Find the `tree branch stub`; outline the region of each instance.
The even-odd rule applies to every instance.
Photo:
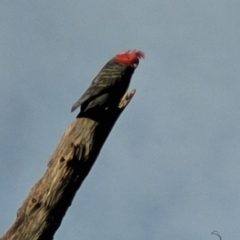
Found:
[[[91,118],[80,115],[72,122],[66,130],[56,148],[50,158],[47,169],[44,175],[34,186],[18,211],[16,220],[7,232],[0,239],[3,240],[49,240],[53,239],[55,232],[59,227],[66,212],[79,188],[91,169],[103,145],[116,121],[122,112],[131,100],[135,93],[135,90],[132,90],[123,97],[118,107],[109,111],[104,115]]]

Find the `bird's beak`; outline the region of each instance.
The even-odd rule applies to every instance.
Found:
[[[134,68],[137,68],[138,64],[139,63],[135,63],[131,66]]]

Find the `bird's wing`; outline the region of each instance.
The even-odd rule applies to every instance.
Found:
[[[71,109],[71,112],[75,111],[78,107],[80,107],[83,103],[92,101],[94,99],[103,94],[107,91],[109,86],[98,84],[100,85],[91,85],[82,96],[73,106]]]
[[[96,107],[103,106],[107,100],[109,96],[109,94],[107,93],[103,94],[102,94],[91,101],[89,103],[88,101],[85,107],[84,104],[80,107],[83,108],[80,110],[85,111],[89,109],[92,109]]]

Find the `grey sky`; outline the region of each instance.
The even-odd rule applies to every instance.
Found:
[[[210,233],[217,229],[224,239],[240,239],[240,205],[240,146],[240,66],[240,1],[206,1],[160,1],[156,0],[142,1],[49,1],[0,1],[0,69],[1,73],[0,106],[0,173],[1,213],[0,236],[6,231],[15,219],[17,210],[33,185],[44,173],[48,159],[68,124],[75,118],[76,113],[70,113],[71,106],[80,96],[100,69],[115,53],[132,48],[140,49],[146,53],[146,59],[142,60],[132,79],[131,86],[137,89],[136,95],[115,126],[105,145],[95,165],[78,193],[54,239],[109,239],[121,240],[172,239],[187,240],[218,239]]]

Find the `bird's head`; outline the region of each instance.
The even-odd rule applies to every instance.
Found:
[[[135,68],[137,67],[139,63],[139,59],[144,58],[145,56],[144,52],[135,50],[128,50],[128,51],[116,54],[114,58],[115,61],[126,65],[129,66],[131,66]]]

